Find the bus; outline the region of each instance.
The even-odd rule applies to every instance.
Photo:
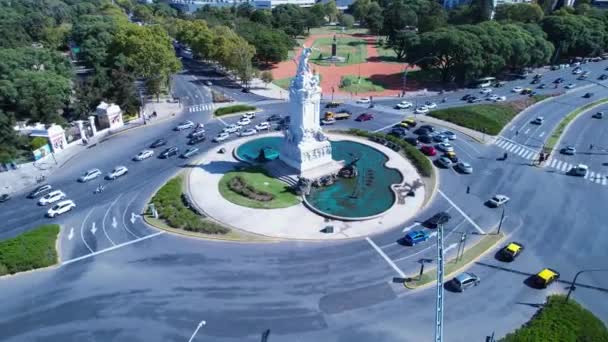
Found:
[[[486,77],[477,80],[472,84],[477,88],[484,88],[491,87],[493,83],[494,83],[496,79],[493,77]]]

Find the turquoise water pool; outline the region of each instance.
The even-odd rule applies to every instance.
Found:
[[[311,192],[306,198],[310,205],[323,212],[336,216],[351,218],[374,216],[387,210],[394,204],[395,196],[389,185],[402,182],[402,176],[397,170],[388,168],[384,165],[388,159],[383,153],[367,145],[351,141],[338,141],[331,142],[334,160],[344,160],[348,163],[358,157],[357,165],[359,176],[352,179],[339,178],[337,182],[327,187],[312,188]],[[271,148],[279,151],[283,140],[283,137],[267,137],[252,140],[238,147],[236,154],[241,159],[254,162],[261,148]]]

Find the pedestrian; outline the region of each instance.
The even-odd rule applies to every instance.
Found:
[[[518,136],[519,132],[520,131],[516,130],[515,135]]]
[[[589,149],[592,150],[593,148],[593,144],[590,144]]]
[[[466,191],[467,194],[471,193],[470,192],[470,186],[467,186]]]

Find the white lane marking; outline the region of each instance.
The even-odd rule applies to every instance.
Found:
[[[604,178],[603,176],[601,184],[604,186],[607,185],[608,182],[605,176]]]
[[[496,145],[500,148],[502,148],[504,144],[505,145],[507,143],[506,141],[501,139],[501,141],[500,139]]]
[[[436,231],[433,232],[429,234],[429,239],[433,238],[433,237],[437,236],[438,232]]]
[[[380,248],[368,237],[365,238],[368,242],[380,255],[402,278],[406,278],[406,276],[404,272],[400,270],[397,266]]]
[[[61,266],[62,266],[93,257],[97,255],[101,254],[129,245],[148,239],[152,238],[165,233],[164,231],[160,231],[134,240],[128,241],[99,251],[93,252],[89,254],[79,257],[62,262]]]
[[[127,210],[132,203],[137,197],[137,193],[127,205],[123,213],[122,218],[123,226],[127,232],[128,232],[136,238],[141,238],[130,230],[127,226],[126,221],[125,223],[125,218],[127,211]]]
[[[528,128],[524,133],[524,134],[528,134],[530,130],[530,128]]]
[[[90,230],[93,235],[95,235],[96,231],[97,231],[96,224],[95,222],[92,222],[92,228]]]
[[[131,212],[131,216],[130,220],[133,225],[138,217],[139,219],[141,216],[136,214],[133,212]]]
[[[402,121],[398,121],[394,123],[372,131],[373,132],[375,133],[383,131],[396,125],[400,123]]]
[[[562,165],[561,171],[564,172],[568,169],[570,164],[569,163],[565,163],[564,161],[563,167]]]
[[[450,250],[458,246],[458,243],[454,243],[452,244],[451,244],[445,248],[444,249],[444,254],[448,252]]]
[[[518,154],[518,153],[521,149],[520,145],[519,147],[518,145],[513,151],[514,154]]]
[[[596,177],[595,182],[596,184],[600,184],[601,182],[601,177],[600,179],[599,174],[595,176],[598,176],[598,177]]]
[[[94,252],[90,246],[88,244],[84,238],[84,227],[86,222],[88,218],[92,213],[94,209],[93,207],[87,214],[82,222],[80,232],[81,238],[86,247],[88,248],[91,253],[93,253]]]
[[[590,174],[588,171],[584,177],[584,179],[588,179],[590,175]]]
[[[514,145],[506,151],[511,152],[515,150],[518,146],[516,145]]]
[[[555,165],[557,161],[557,159],[553,159],[550,164],[549,167],[553,168]]]
[[[102,228],[103,232],[106,237],[111,243],[111,244],[115,246],[116,244],[109,236],[109,235],[106,230],[105,223],[107,216],[111,210],[112,206],[119,200],[122,195],[122,192],[110,205],[104,214],[102,221]]]
[[[476,228],[479,233],[485,234],[485,231],[482,229],[467,215],[449,198],[440,190],[438,190],[438,193],[443,197],[470,223]]]
[[[475,145],[471,144],[464,139],[461,139],[458,141],[462,142],[475,152],[475,153],[479,155],[481,153],[473,146]]]
[[[402,261],[411,258],[424,252],[433,247],[432,245],[431,245],[413,254],[407,255],[403,257],[393,260],[396,262]],[[463,220],[453,228],[449,233],[444,236],[444,241],[466,221],[464,220]],[[435,235],[437,234],[436,232]]]
[[[595,175],[595,173],[594,172],[590,172],[590,177],[588,178],[593,179],[594,179]]]
[[[68,240],[71,240],[73,238],[74,234],[74,229],[73,226],[70,230],[70,232],[68,236]]]
[[[418,222],[415,223],[409,226],[404,228],[402,231],[402,233],[408,232],[410,230],[414,228],[419,225],[421,224]]]
[[[224,126],[228,126],[229,125],[225,122],[219,117],[217,118],[219,122],[220,121]]]
[[[206,325],[206,321],[204,320],[202,320],[197,326],[197,327],[191,336],[188,342],[192,342],[200,329],[201,329],[202,326]]]
[[[540,133],[539,137],[543,138],[542,137],[544,136],[545,132],[544,131]]]
[[[502,148],[506,150],[512,147],[513,145],[512,143],[508,142],[502,147]]]
[[[523,156],[521,156],[525,159],[530,159],[530,158],[532,154],[532,152],[526,150]]]
[[[555,166],[555,168],[559,170],[562,164],[562,163],[563,162],[558,160]]]

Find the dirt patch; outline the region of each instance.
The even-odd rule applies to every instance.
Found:
[[[239,176],[236,176],[228,182],[229,189],[238,194],[248,198],[252,200],[264,202],[268,202],[274,200],[274,195],[267,192],[257,190],[248,184],[244,179]]]

